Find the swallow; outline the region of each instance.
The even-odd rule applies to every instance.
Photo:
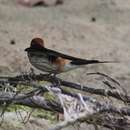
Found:
[[[82,67],[86,65],[92,64],[107,63],[114,63],[111,61],[106,61],[92,60],[88,60],[71,56],[55,51],[47,48],[45,48],[44,44],[44,40],[40,38],[33,38],[31,42],[30,47],[25,49],[25,50],[27,53],[30,63],[36,68],[44,72],[46,72],[50,74],[57,74],[65,72]]]

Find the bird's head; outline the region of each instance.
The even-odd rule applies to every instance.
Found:
[[[39,38],[33,38],[31,41],[30,47],[25,49],[25,51],[27,51],[31,49],[40,49],[44,48],[44,43],[43,39]]]

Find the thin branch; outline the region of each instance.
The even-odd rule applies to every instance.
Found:
[[[56,77],[55,78],[46,74],[41,74],[37,75],[22,75],[14,77],[0,77],[1,81],[0,79],[0,83],[9,83],[14,84],[18,85],[16,84],[21,84],[25,85],[29,84],[31,78],[31,82],[32,80],[37,81],[35,80],[39,81],[43,81],[42,80],[50,82],[54,82],[55,79],[57,79],[60,83],[62,85],[65,87],[67,87],[75,89],[86,92],[93,94],[105,96],[108,95],[106,96],[110,96],[119,100],[121,100],[127,103],[130,103],[130,96],[123,92],[121,92],[115,89],[114,90],[98,89],[96,87],[94,88],[87,86],[82,86],[82,85],[67,81],[61,79]]]
[[[87,75],[99,75],[105,77],[114,83],[116,83],[119,87],[120,85],[120,83],[111,77],[105,74],[100,72],[95,72],[97,73],[87,73]]]
[[[20,97],[25,97],[25,95],[23,94],[17,94],[19,95],[15,96],[15,98],[13,98],[13,99],[12,103],[15,104],[27,106],[34,108],[41,108],[46,110],[58,112],[62,113],[63,112],[61,107],[60,104],[54,101],[50,101],[46,99],[42,98],[44,97],[39,96],[35,96],[35,95],[31,97],[26,98],[22,98]],[[0,93],[0,103],[7,102],[14,97],[14,96],[16,94],[11,93],[7,93],[7,92],[5,93]]]

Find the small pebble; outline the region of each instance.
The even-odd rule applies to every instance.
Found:
[[[96,18],[94,17],[92,17],[91,20],[92,22],[96,22]]]
[[[10,42],[11,45],[15,45],[16,43],[14,39],[13,38]]]

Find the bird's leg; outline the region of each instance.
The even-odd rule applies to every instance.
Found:
[[[35,73],[33,68],[30,68],[30,70],[28,78],[31,82],[35,76]]]
[[[57,78],[55,73],[52,74],[51,72],[50,76],[52,80],[52,84],[56,87],[59,87],[59,89],[61,84],[59,79]]]

